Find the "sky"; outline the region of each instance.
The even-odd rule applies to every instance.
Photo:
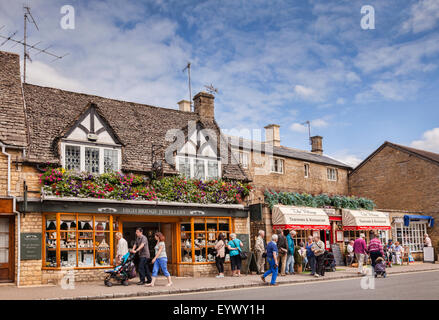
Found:
[[[154,0],[136,1],[34,0],[27,2],[40,30],[28,24],[28,41],[31,45],[41,40],[40,46],[60,55],[70,53],[62,59],[55,61],[50,57],[30,51],[32,62],[27,64],[27,82],[34,84],[176,109],[178,101],[189,98],[187,74],[181,70],[191,61],[192,96],[211,84],[218,89],[215,99],[215,118],[224,132],[261,140],[260,134],[248,135],[257,129],[263,134],[264,126],[273,123],[280,125],[281,145],[310,151],[306,121],[311,122],[311,135],[322,135],[325,154],[355,166],[386,141],[439,153],[439,0],[208,0],[200,1],[178,0]],[[18,30],[16,38],[23,39],[23,1],[0,0],[0,35],[7,35]],[[74,29],[63,28],[61,22],[68,12],[60,10],[66,3],[74,8]],[[23,49],[8,42],[0,50],[22,53]],[[364,6],[372,6],[374,14],[373,25],[370,10],[361,12]]]

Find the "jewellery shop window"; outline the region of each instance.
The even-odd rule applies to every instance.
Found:
[[[181,263],[215,263],[214,247],[220,233],[224,234],[226,245],[230,233],[231,219],[229,218],[194,218],[180,223],[181,237]],[[228,255],[226,255],[226,261],[230,260],[229,259]]]
[[[48,268],[71,267],[87,268],[111,266],[112,262],[110,250],[112,231],[110,224],[113,218],[109,216],[74,214],[59,214],[59,221],[55,215],[45,215],[45,223],[46,229],[44,233],[45,238],[44,241],[45,247],[43,251],[45,253],[44,262],[44,267]]]

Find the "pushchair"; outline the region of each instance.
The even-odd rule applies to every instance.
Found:
[[[334,256],[332,252],[326,251],[325,251],[323,259],[323,264],[326,272],[327,271],[331,271],[335,272],[336,270],[336,264]]]
[[[135,255],[131,253],[126,253],[122,258],[122,262],[112,270],[106,270],[105,272],[107,275],[104,281],[104,284],[109,287],[113,286],[112,279],[117,281],[126,286],[129,285],[128,280],[136,277],[136,272],[135,265],[133,261]]]

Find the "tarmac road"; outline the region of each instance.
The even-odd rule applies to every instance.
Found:
[[[251,288],[227,290],[211,292],[176,294],[153,297],[140,297],[141,300],[240,300],[267,300],[314,299],[332,299],[341,300],[358,299],[365,300],[369,299],[398,300],[405,299],[424,300],[439,299],[439,271],[427,271],[423,272],[416,272],[401,274],[388,275],[386,279],[380,278],[375,279],[374,283],[366,283],[365,277],[361,278],[321,281],[317,282],[283,285],[273,287]],[[364,286],[368,287],[374,285],[374,289],[362,289],[362,278]]]

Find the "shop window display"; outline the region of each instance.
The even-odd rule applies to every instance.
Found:
[[[415,222],[411,221],[409,226],[406,226],[402,223],[395,223],[392,227],[393,242],[398,241],[403,246],[408,246],[411,252],[422,252],[424,245],[424,234],[427,233],[427,222]]]
[[[191,223],[190,221],[188,222],[183,222],[180,224],[181,236],[180,234],[181,242],[181,262],[183,262],[187,263],[192,262],[192,250]]]
[[[78,267],[82,268],[99,267],[106,267],[111,266],[112,261],[111,256],[111,250],[110,246],[112,242],[110,240],[114,235],[113,229],[110,225],[112,217],[108,216],[75,214],[59,214],[58,220],[56,215],[45,215],[45,225],[46,229],[44,234],[45,238],[44,242],[45,246],[44,251],[45,254],[44,267],[52,268],[65,267]],[[59,239],[56,237],[59,233]],[[56,260],[59,256],[59,261]]]

